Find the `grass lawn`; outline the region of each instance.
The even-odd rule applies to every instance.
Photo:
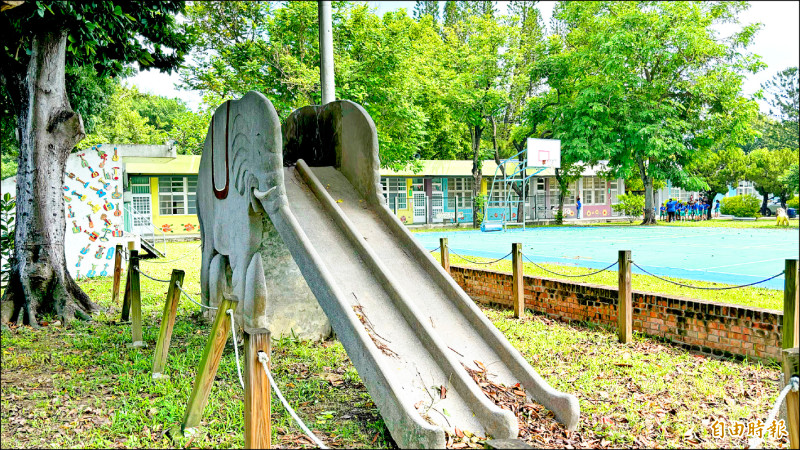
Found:
[[[166,430],[181,422],[209,326],[199,318],[199,307],[181,300],[166,371],[168,381],[151,381],[152,356],[166,286],[142,277],[142,296],[146,349],[128,349],[130,326],[118,324],[119,306],[110,304],[110,277],[81,281],[82,287],[107,311],[97,314],[93,323],[76,322],[67,328],[50,324],[37,331],[25,326],[4,329],[0,343],[2,370],[0,421],[3,447],[90,447],[94,448],[189,447],[242,447],[243,396],[237,378],[231,341],[226,347],[199,435],[173,443],[165,435]],[[532,315],[522,320],[512,319],[510,311],[482,306],[483,311],[551,385],[579,397],[582,419],[577,432],[564,432],[540,406],[519,417],[539,431],[528,438],[534,447],[678,447],[703,448],[743,446],[746,439],[711,437],[710,425],[716,419],[728,422],[763,420],[778,393],[781,373],[777,365],[709,359],[637,334],[632,344],[618,344],[613,330],[582,323],[567,324]],[[308,425],[331,447],[393,447],[392,441],[371,399],[338,340],[312,343],[284,339],[273,342],[273,372],[282,391]],[[168,279],[172,266],[186,270],[185,288],[199,299],[199,253],[196,242],[169,244],[167,261],[189,252],[188,258],[165,265],[142,261],[142,271],[159,278]],[[274,397],[272,439],[275,447],[298,448],[311,446]],[[786,439],[765,441],[767,448],[787,447]]]

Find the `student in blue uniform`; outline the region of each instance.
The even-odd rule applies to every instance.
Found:
[[[666,203],[663,203],[660,207],[659,221],[660,220],[665,220],[666,216],[667,218],[666,209]]]
[[[675,216],[676,206],[677,202],[674,199],[670,198],[666,205],[668,216],[668,222],[672,222],[675,220]]]
[[[720,208],[720,200],[716,200],[716,202],[714,210],[714,216],[715,218],[719,218]]]

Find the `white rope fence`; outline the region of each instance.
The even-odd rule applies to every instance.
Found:
[[[796,376],[792,376],[789,383],[781,391],[767,417],[765,424],[770,424],[775,420],[783,400],[790,391],[797,392],[800,387],[800,377]],[[763,438],[754,437],[748,440],[748,448],[753,449],[762,448]]]
[[[219,308],[215,307],[207,306],[197,302],[191,297],[182,288],[180,284],[180,282],[176,282],[176,286],[181,292],[185,297],[193,303],[202,308],[213,310],[217,310]]]
[[[272,387],[273,391],[279,399],[280,401],[305,434],[321,449],[328,449],[328,447],[311,432],[295,412],[281,393],[270,372],[267,365],[269,359],[266,353],[259,351],[258,354],[258,360],[262,365]]]
[[[325,446],[323,442],[316,437],[298,416],[281,393],[270,372],[267,365],[269,358],[263,351],[258,351],[258,360],[262,365],[268,378],[273,390],[283,405],[305,434],[321,449],[328,449],[329,447]],[[239,380],[243,390],[245,389],[239,357],[235,322],[233,309],[229,309],[225,312],[230,316],[232,335],[233,333],[233,345],[235,353],[235,359]]]
[[[238,377],[243,390],[245,389],[242,374],[241,368],[239,360],[238,346],[238,342],[236,334],[236,328],[234,320],[234,313],[233,309],[229,309],[225,312],[230,316],[231,327],[233,338],[233,345],[235,353],[235,358],[237,370]]]
[[[141,270],[140,268],[136,267],[135,270],[136,270],[142,275],[151,280],[164,283],[169,283],[170,281],[171,280],[167,280],[159,279],[149,275]]]

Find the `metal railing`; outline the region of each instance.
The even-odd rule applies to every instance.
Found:
[[[163,245],[163,255],[167,255],[166,233],[158,227],[149,219],[149,215],[146,215],[140,212],[129,202],[125,202],[123,205],[125,212],[131,219],[131,232],[139,235],[142,240],[144,240],[154,248],[156,248],[157,239],[156,231],[160,232]],[[148,222],[144,224],[137,224],[137,219],[141,220],[143,219]],[[149,232],[140,233],[141,229],[148,229],[151,231]],[[147,238],[148,234],[150,237],[149,241]]]

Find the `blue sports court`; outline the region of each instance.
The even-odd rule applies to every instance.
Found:
[[[499,258],[509,253],[513,242],[523,243],[523,254],[533,261],[600,269],[618,260],[618,250],[631,250],[633,261],[655,275],[740,285],[750,283],[770,277],[783,271],[786,259],[794,259],[799,257],[800,234],[796,228],[781,230],[755,229],[667,227],[579,227],[544,227],[494,232],[469,231],[416,233],[415,237],[429,250],[437,249],[440,237],[446,237],[451,251],[459,254],[491,258]],[[756,286],[783,290],[784,279],[783,275]],[[643,273],[634,266],[633,273]]]

